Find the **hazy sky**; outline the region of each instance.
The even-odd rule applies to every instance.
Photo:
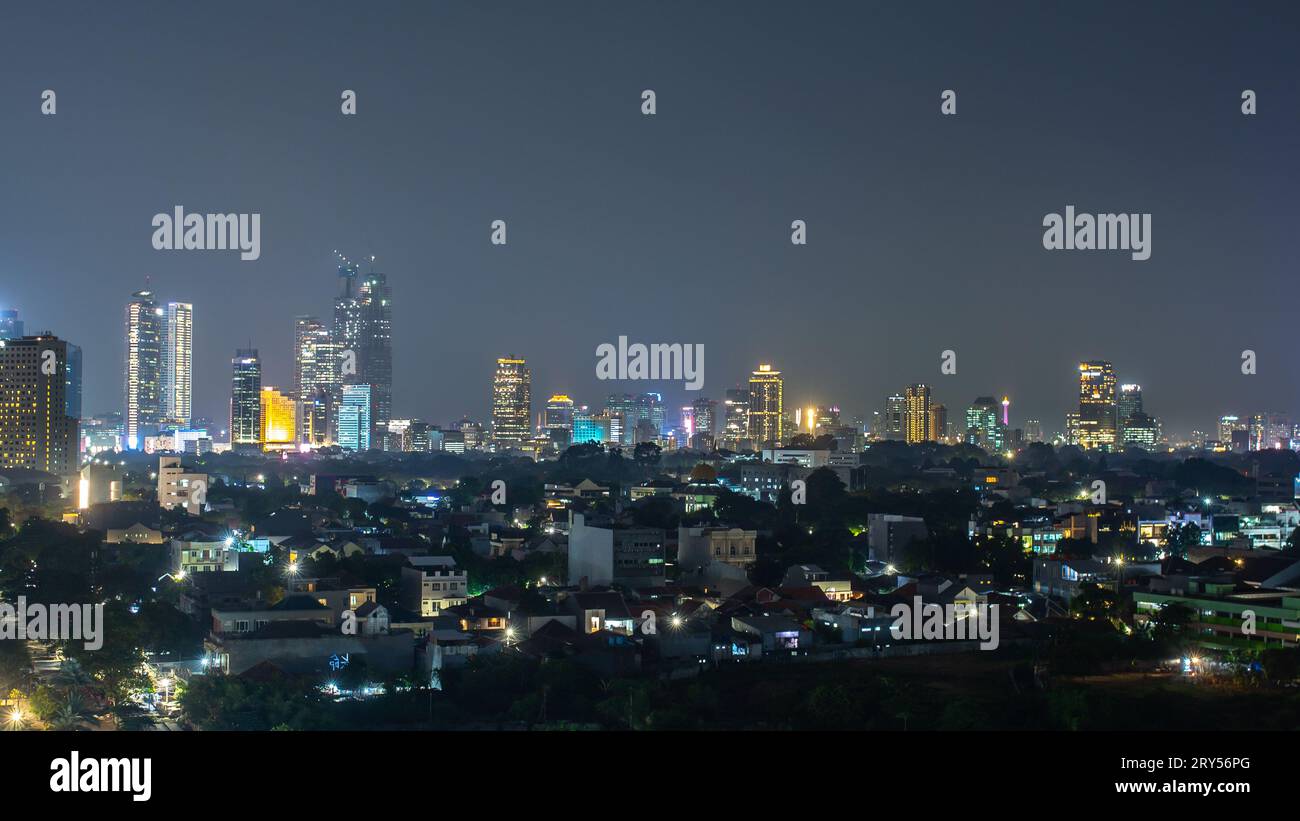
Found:
[[[1148,409],[1176,429],[1208,428],[1220,413],[1300,409],[1292,358],[1300,94],[1294,5],[1212,3],[555,2],[4,3],[0,8],[0,307],[18,307],[30,333],[46,328],[84,346],[86,414],[121,408],[124,302],[150,278],[159,298],[195,304],[195,412],[225,420],[232,351],[251,342],[263,352],[267,384],[289,384],[293,316],[330,313],[337,277],[331,251],[376,256],[394,291],[394,414],[441,421],[487,414],[494,357],[513,352],[531,361],[536,405],[556,390],[597,405],[609,391],[664,390],[675,405],[690,397],[679,386],[596,381],[595,347],[618,338],[705,345],[705,395],[718,398],[764,359],[786,372],[788,402],[833,402],[864,416],[910,381],[929,381],[952,414],[981,394],[1010,393],[1013,425],[1029,416],[1060,429],[1079,359],[1111,358],[1122,380],[1142,383]],[[1041,219],[1073,203],[1080,211],[1152,213],[1152,259],[1135,263],[1125,252],[1045,252]],[[179,205],[193,211],[261,213],[262,258],[248,263],[233,252],[154,251],[150,219]],[[1258,351],[1259,375],[1240,375],[1242,349]],[[940,116],[940,91],[958,91],[957,116]],[[358,91],[358,116],[340,114],[341,90]],[[509,245],[489,244],[493,219],[507,220]],[[790,244],[791,220],[808,222],[808,246]],[[941,350],[957,351],[958,374],[939,375]],[[1258,116],[1239,113],[1244,88],[1258,92]],[[40,92],[57,91],[57,115],[40,115]],[[658,114],[640,114],[642,89],[657,91]]]

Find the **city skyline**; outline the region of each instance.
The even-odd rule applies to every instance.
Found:
[[[30,333],[47,329],[84,347],[88,415],[118,407],[121,296],[143,288],[194,305],[194,415],[221,418],[230,352],[250,342],[263,352],[268,383],[290,385],[294,315],[331,315],[333,247],[376,253],[393,290],[393,416],[487,419],[490,362],[511,350],[531,360],[537,395],[601,396],[592,352],[616,336],[702,344],[709,355],[704,395],[722,398],[761,360],[786,370],[790,398],[863,416],[904,385],[926,381],[951,411],[980,395],[1011,395],[1013,411],[1056,429],[1070,405],[1073,366],[1094,357],[1114,361],[1121,381],[1141,383],[1173,432],[1207,427],[1221,414],[1300,409],[1282,301],[1261,298],[1289,285],[1287,182],[1300,170],[1288,140],[1300,124],[1292,90],[1270,79],[1289,75],[1284,30],[1245,10],[1226,31],[1207,9],[1187,9],[1170,25],[1165,3],[1130,10],[1132,30],[1115,32],[1106,7],[1078,11],[1064,30],[1033,4],[1006,3],[996,12],[950,7],[939,32],[926,30],[899,9],[832,5],[793,19],[778,8],[692,9],[689,29],[622,9],[586,5],[553,14],[523,7],[501,17],[481,9],[411,10],[399,28],[384,13],[362,20],[336,5],[301,20],[287,9],[257,9],[262,24],[248,32],[233,14],[201,9],[185,21],[212,36],[159,42],[158,32],[178,29],[178,10],[123,8],[111,54],[98,47],[100,9],[58,10],[59,39],[16,38],[0,72],[0,99],[25,100],[50,87],[61,93],[57,116],[31,111],[8,120],[7,197],[0,214],[10,233],[0,256],[0,307],[17,307]],[[1153,214],[1151,259],[1044,251],[1041,218],[1070,204],[1087,211],[1134,210]],[[255,262],[216,252],[153,251],[149,219],[180,204],[190,210],[262,213],[263,253]],[[382,53],[280,56],[276,38],[283,32],[323,42],[383,40]],[[1094,65],[1085,32],[1113,37],[1109,59]],[[396,86],[383,81],[397,66],[419,61],[429,69]],[[337,97],[345,87],[358,90],[358,116],[340,118]],[[1246,119],[1238,110],[1243,87],[1260,93],[1259,116]],[[619,45],[569,31],[579,16],[588,31],[620,31]],[[491,245],[488,226],[498,218],[510,223],[509,245]],[[940,91],[958,91],[958,115],[940,119]],[[695,398],[666,385],[647,385],[677,407]],[[1138,75],[1150,92],[1141,101],[1116,93]],[[36,30],[37,16],[15,9],[10,30]],[[1258,375],[1240,374],[1240,351],[1258,351]],[[550,72],[538,88],[517,79],[537,63]],[[713,45],[739,25],[745,38],[725,54]],[[245,42],[245,58],[232,65],[218,42]],[[957,374],[940,377],[939,353],[957,351]],[[143,52],[192,69],[158,74]],[[659,113],[641,116],[640,93],[656,89]],[[791,246],[789,226],[805,219],[809,244]],[[637,295],[610,311],[608,284]],[[663,64],[663,41],[691,59]],[[1079,76],[1034,67],[1088,64]],[[908,59],[916,40],[930,44],[926,61]],[[68,203],[95,219],[66,219]],[[209,128],[228,106],[229,126]],[[157,168],[186,169],[165,181]]]

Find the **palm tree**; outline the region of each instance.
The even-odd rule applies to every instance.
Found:
[[[93,679],[75,658],[64,658],[59,670],[52,678],[52,682],[68,691],[78,690],[93,683]]]

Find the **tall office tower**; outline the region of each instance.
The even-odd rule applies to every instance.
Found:
[[[364,384],[345,384],[342,388],[340,403],[338,411],[338,444],[344,451],[363,452],[370,450],[372,425],[371,414],[371,386]]]
[[[261,427],[261,392],[262,382],[261,365],[257,349],[238,349],[232,361],[232,384],[230,414],[230,442],[233,449],[249,450],[260,447]]]
[[[946,440],[947,432],[947,409],[945,405],[940,403],[930,404],[929,413],[929,424],[931,440],[942,442]]]
[[[574,402],[569,396],[562,394],[555,394],[547,401],[542,421],[542,431],[555,447],[561,448],[567,448],[572,441]]]
[[[1069,445],[1079,445],[1080,415],[1079,411],[1071,411],[1066,413],[1065,428],[1065,442]]]
[[[24,468],[43,471],[61,476],[67,476],[78,470],[77,419],[67,413],[67,343],[50,334],[34,336],[0,341],[0,468]]]
[[[755,448],[772,447],[784,442],[784,424],[783,379],[780,371],[775,370],[768,364],[760,364],[758,370],[752,372],[749,382],[750,399],[747,419],[748,425],[747,436]]]
[[[1121,438],[1124,448],[1137,447],[1148,451],[1155,450],[1160,440],[1160,431],[1158,422],[1140,409],[1125,418],[1121,430]]]
[[[297,427],[299,444],[315,447],[327,446],[334,442],[334,421],[337,411],[337,402],[335,397],[326,389],[314,389],[307,396],[297,401]]]
[[[327,422],[335,416],[332,412],[338,401],[341,383],[339,374],[338,345],[330,331],[317,316],[300,316],[295,319],[294,372],[294,396],[298,404],[297,436],[299,443],[320,446],[328,443],[332,434]]]
[[[628,445],[635,444],[635,432],[643,421],[648,423],[653,430],[655,439],[664,432],[665,410],[662,395],[657,393],[645,393],[637,395],[623,394],[609,394],[606,403],[605,412],[615,419],[616,440]]]
[[[1079,388],[1078,445],[1085,449],[1112,450],[1118,441],[1116,378],[1111,362],[1098,360],[1079,363]]]
[[[162,352],[164,312],[155,302],[151,291],[142,290],[135,293],[126,310],[126,347],[124,432],[126,449],[133,450],[142,448],[145,436],[155,434],[164,415],[162,389],[163,361]]]
[[[1024,441],[1027,443],[1045,442],[1041,421],[1033,419],[1027,419],[1024,424]]]
[[[883,429],[883,439],[891,441],[903,441],[906,437],[905,423],[907,402],[906,396],[900,394],[893,394],[887,397]]]
[[[13,309],[0,310],[0,340],[22,338],[24,334],[24,327],[23,322],[19,319],[17,310]]]
[[[692,435],[707,435],[712,438],[716,432],[716,415],[717,401],[706,398],[698,398],[691,404],[692,428]]]
[[[1266,413],[1252,415],[1249,428],[1249,446],[1251,450],[1286,449],[1290,447],[1291,428],[1289,418],[1282,414],[1274,413]]]
[[[747,418],[750,399],[749,391],[743,387],[726,390],[723,406],[723,417],[722,444],[724,448],[735,451],[739,451],[747,440],[748,423]]]
[[[999,417],[1000,406],[993,396],[982,396],[973,401],[965,412],[965,432],[964,441],[991,451],[1000,451],[1006,446],[1005,435],[1006,428],[1002,425]]]
[[[542,428],[547,431],[559,429],[564,430],[571,430],[574,410],[574,402],[569,396],[562,394],[556,394],[548,399],[545,409]]]
[[[498,450],[520,447],[531,438],[531,374],[524,358],[504,357],[497,359],[493,382],[492,423],[492,438]]]
[[[1124,384],[1119,386],[1119,392],[1117,398],[1117,421],[1121,427],[1130,416],[1144,412],[1141,386],[1137,384]]]
[[[1218,422],[1218,441],[1230,450],[1232,446],[1234,432],[1243,431],[1248,430],[1248,426],[1240,420],[1239,416],[1233,415],[1223,415]]]
[[[932,441],[934,437],[930,430],[930,389],[928,385],[917,383],[907,387],[904,394],[905,400],[904,425],[905,441],[910,444]]]
[[[344,258],[339,270],[342,292],[334,303],[334,340],[338,346],[337,354],[340,378],[344,384],[366,384],[371,387],[372,403],[372,426],[386,426],[391,416],[392,382],[391,311],[391,291],[385,275],[380,273],[360,274],[358,266]]]
[[[260,392],[260,437],[263,450],[268,451],[293,449],[296,437],[295,430],[296,408],[292,397],[274,387],[264,385]]]
[[[165,311],[165,321],[162,327],[162,362],[161,389],[162,415],[165,421],[187,428],[190,424],[192,412],[192,348],[193,310],[190,303],[168,302]]]

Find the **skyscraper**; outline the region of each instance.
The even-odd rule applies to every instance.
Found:
[[[749,382],[749,405],[747,417],[748,430],[747,437],[756,448],[771,447],[783,443],[784,427],[783,379],[780,371],[775,370],[768,364],[760,364],[758,370],[752,372]]]
[[[264,451],[293,449],[295,441],[295,401],[289,396],[272,386],[263,386],[260,391],[260,439]]]
[[[232,361],[232,383],[230,421],[230,440],[232,448],[245,450],[259,447],[262,430],[261,411],[261,365],[257,349],[238,349]]]
[[[162,330],[162,416],[166,421],[185,427],[189,426],[192,414],[192,344],[193,310],[190,303],[169,302],[166,307],[165,320]]]
[[[0,468],[17,467],[44,471],[62,476],[69,475],[77,469],[77,438],[78,420],[67,413],[67,343],[51,334],[0,341]]]
[[[338,412],[338,445],[344,450],[356,452],[365,452],[371,449],[371,386],[364,384],[345,384],[342,389],[340,404]]]
[[[935,438],[930,429],[931,420],[930,407],[930,389],[928,385],[917,383],[907,387],[904,394],[905,400],[904,430],[906,442],[910,444],[931,441]]]
[[[965,432],[964,441],[991,451],[1001,451],[1005,445],[1005,429],[999,417],[1000,406],[993,396],[978,397],[966,410],[965,419]]]
[[[562,394],[555,394],[547,402],[543,418],[542,429],[553,444],[560,448],[566,448],[572,440],[574,405],[573,401],[569,396]]]
[[[125,402],[124,425],[125,447],[132,450],[142,448],[145,436],[155,434],[164,415],[162,389],[163,359],[162,353],[164,310],[155,303],[152,291],[142,290],[135,293],[126,310],[126,333]]]
[[[740,450],[747,439],[748,423],[747,418],[750,398],[748,389],[742,388],[734,388],[726,391],[724,400],[722,440],[722,446],[733,451]]]
[[[492,438],[498,450],[520,447],[531,438],[531,374],[525,359],[513,357],[497,358],[493,382],[492,411]]]
[[[929,408],[929,420],[930,436],[932,441],[942,441],[946,438],[947,432],[947,409],[945,405],[940,403],[932,403]]]
[[[906,428],[905,423],[907,404],[907,399],[904,395],[895,393],[887,397],[883,428],[883,438],[890,441],[903,441],[906,437]]]
[[[295,319],[294,370],[293,395],[297,403],[297,435],[299,443],[324,446],[332,437],[328,422],[334,416],[333,409],[337,404],[341,385],[337,355],[338,345],[330,331],[317,316],[300,316]]]
[[[1116,379],[1112,363],[1098,360],[1079,363],[1079,413],[1077,425],[1077,444],[1085,449],[1112,450],[1118,441],[1118,429],[1116,391]]]
[[[386,425],[391,417],[392,382],[391,311],[391,293],[385,274],[371,273],[361,276],[358,265],[345,259],[339,269],[342,292],[335,301],[334,332],[341,381],[345,384],[365,384],[370,386],[371,394],[372,425]]]
[[[18,317],[18,313],[16,309],[0,310],[0,340],[9,339],[17,339],[23,337],[24,324]]]

